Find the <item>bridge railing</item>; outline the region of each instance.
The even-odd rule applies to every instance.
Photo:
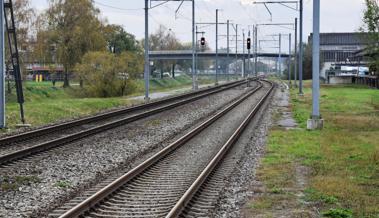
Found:
[[[149,51],[149,54],[152,55],[187,55],[192,54],[192,50],[162,50],[160,51]],[[215,51],[211,50],[206,50],[204,51],[199,51],[196,53],[201,54],[215,54]],[[269,53],[265,52],[267,53],[259,53],[259,55],[270,55],[274,56],[277,55],[278,57],[278,54],[273,53]],[[227,53],[228,52],[223,50],[218,52],[221,55],[226,55]],[[284,58],[288,56],[289,55],[284,53],[282,54],[283,58]],[[233,56],[234,52],[229,52],[230,56]],[[239,55],[243,55],[242,51],[237,54]],[[247,53],[244,54],[247,55]]]

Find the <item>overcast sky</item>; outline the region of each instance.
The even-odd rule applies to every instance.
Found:
[[[196,0],[196,22],[215,22],[215,9],[220,9],[220,22],[226,22],[227,18],[240,25],[248,32],[249,27],[257,23],[267,23],[271,22],[269,14],[263,5],[254,5],[250,3],[255,0]],[[357,31],[362,24],[362,15],[364,8],[364,0],[321,0],[321,32],[348,32]],[[127,31],[133,34],[138,38],[143,38],[144,34],[144,0],[94,0],[95,4],[102,12],[102,17],[106,18],[109,23],[122,25]],[[188,1],[183,4],[177,16],[175,16],[175,11],[179,4],[178,2],[172,2],[165,4],[150,11],[150,32],[154,32],[160,24],[164,25],[169,28],[183,41],[191,41],[191,2]],[[268,5],[273,15],[272,22],[277,23],[291,23],[298,16],[298,12],[280,5]],[[304,25],[305,35],[304,40],[306,40],[312,29],[312,0],[304,0]],[[287,34],[293,31],[288,29],[275,27],[261,27],[259,33],[259,39],[266,39],[271,37],[266,36],[281,33]],[[214,47],[215,29],[214,25],[200,29],[206,32],[205,36],[211,47]],[[39,10],[42,10],[48,6],[47,0],[31,0],[34,7]],[[220,34],[226,34],[226,26],[220,26]],[[220,39],[220,46],[225,46],[227,39]],[[268,49],[275,46],[267,44],[262,46]],[[297,5],[291,5],[293,8]]]

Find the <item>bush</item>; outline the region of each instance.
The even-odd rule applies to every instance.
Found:
[[[122,96],[131,92],[135,86],[134,81],[142,71],[143,67],[142,58],[133,53],[127,52],[117,55],[107,52],[89,52],[83,57],[82,62],[76,66],[76,72],[81,82],[83,94],[88,97],[109,97]]]

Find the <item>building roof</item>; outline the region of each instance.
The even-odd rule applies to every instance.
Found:
[[[350,33],[320,33],[320,45],[340,45],[344,46],[349,45],[365,45],[367,44],[365,38],[367,35],[366,33],[354,32]],[[312,40],[312,33],[309,37],[309,42],[313,41]]]

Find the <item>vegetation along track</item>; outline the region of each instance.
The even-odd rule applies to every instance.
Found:
[[[114,180],[95,193],[85,194],[83,199],[76,199],[53,212],[48,216],[61,218],[74,217],[145,217],[172,217],[187,216],[186,208],[196,194],[202,190],[202,186],[217,167],[229,150],[238,139],[248,124],[255,116],[272,92],[274,84],[264,81],[255,89],[249,92],[183,136],[124,175]]]
[[[45,128],[1,139],[0,140],[0,166],[12,163],[14,161],[28,157],[81,139],[110,129],[115,128],[140,119],[171,109],[226,90],[245,84],[247,81],[237,81],[231,83],[202,90],[169,98],[155,102],[132,107],[75,121]]]

